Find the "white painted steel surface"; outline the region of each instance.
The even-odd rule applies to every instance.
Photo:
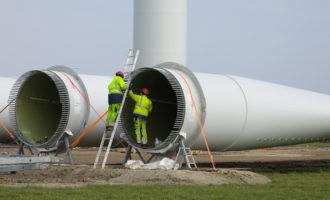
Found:
[[[71,143],[75,140],[107,111],[108,107],[107,97],[108,95],[108,85],[113,78],[113,77],[102,76],[84,75],[77,75],[81,81],[78,81],[67,73],[66,74],[73,82],[75,86],[79,88],[80,92],[76,89],[67,77],[63,75],[63,72],[55,72],[64,82],[66,86],[70,96],[70,104],[71,108],[69,121],[67,127],[67,131],[72,132],[74,136],[69,138]],[[105,124],[106,116],[86,134],[76,145],[83,146],[98,146],[101,140],[103,132],[105,129]],[[84,86],[86,89],[88,95],[84,94],[85,98],[81,95]],[[89,102],[89,103],[84,99],[86,98]]]
[[[107,102],[108,94],[108,84],[112,81],[113,77],[109,76],[100,76],[84,75],[80,75],[87,89],[91,104],[95,109],[99,115],[103,115],[107,111],[108,107],[108,100]],[[89,133],[85,135],[81,141],[79,142],[79,146],[99,146],[103,133],[105,129],[105,124],[101,120]],[[99,117],[94,110],[90,108],[90,115],[88,119],[87,126],[85,127],[90,127]],[[103,119],[105,122],[107,115]]]
[[[204,127],[208,142],[212,151],[241,150],[245,149],[276,146],[294,144],[322,140],[330,138],[330,96],[313,92],[303,90],[260,81],[229,75],[215,75],[209,74],[195,73],[203,89],[207,104],[206,118]],[[193,147],[195,149],[205,149],[204,141],[200,135]]]
[[[0,80],[0,105],[0,111],[4,109],[8,104],[8,99],[10,92],[11,89],[15,81],[15,79],[13,78],[7,78],[1,77]],[[7,108],[1,113],[0,114],[0,120],[12,133],[12,129],[11,126],[9,122],[9,108]],[[0,143],[7,143],[12,141],[5,129],[0,125]]]
[[[187,0],[134,0],[134,34],[133,43],[134,49],[141,48],[141,53],[137,64],[137,68],[142,67],[151,67],[164,62],[175,62],[186,65],[187,16]]]
[[[159,66],[171,73],[177,80],[184,94],[185,108],[184,121],[180,132],[187,137],[186,144],[194,149],[205,150],[205,146],[194,107],[191,98],[191,94],[193,95],[205,132],[208,143],[212,151],[242,150],[246,149],[302,143],[330,138],[330,97],[326,95],[255,80],[230,75],[194,73],[181,65],[165,64]],[[82,132],[95,122],[99,117],[95,112],[86,102],[68,79],[62,72],[54,71],[64,82],[69,93],[70,99],[70,115],[66,130],[73,133],[72,141],[80,136]],[[86,97],[101,116],[107,109],[107,86],[113,77],[79,75],[80,82],[76,76],[65,72],[80,90],[86,89]],[[100,122],[77,144],[81,146],[98,146],[105,128],[104,123]]]
[[[181,70],[173,69],[166,69],[174,75],[179,82],[184,94],[185,100],[185,115],[184,122],[182,128],[180,132],[187,136],[185,142],[188,147],[195,143],[198,138],[201,134],[199,122],[196,113],[195,108],[191,96],[192,93],[194,100],[199,116],[200,116],[202,125],[204,124],[205,117],[205,105],[203,105],[203,101],[201,101],[204,97],[203,93],[198,88],[199,83],[194,80],[195,77],[193,73],[190,75]],[[186,83],[187,80],[188,86]],[[204,106],[204,111],[203,109]]]
[[[85,100],[80,93],[70,82],[67,78],[60,73],[57,73],[65,83],[67,87],[70,97],[70,104],[71,108],[69,121],[67,127],[67,131],[72,132],[74,137],[70,137],[70,142],[72,142],[78,138],[81,134],[104,114],[108,108],[108,104],[107,100],[108,90],[107,86],[113,77],[98,76],[88,75],[79,75],[82,81],[84,82],[81,83],[77,82],[71,77],[77,87],[81,87],[81,84],[83,83],[86,88],[88,92],[88,100],[90,105]],[[79,141],[79,146],[98,146],[105,128],[105,124],[101,120],[98,124]],[[103,119],[105,122],[106,116]],[[90,106],[91,104],[93,108]]]
[[[67,120],[64,124],[58,123],[56,133],[54,132],[50,138],[48,138],[49,142],[43,144],[37,143],[33,144],[28,139],[22,142],[40,148],[52,148],[62,136],[65,132],[72,136],[68,137],[71,144],[73,142],[108,110],[108,105],[107,99],[108,93],[108,85],[113,77],[85,75],[79,75],[71,69],[64,66],[55,66],[45,70],[37,71],[38,74],[43,73],[48,76],[56,76],[64,87],[64,89],[67,93],[69,102],[66,105],[62,104],[61,117],[62,119],[64,115],[69,115]],[[77,144],[80,146],[98,146],[106,124],[101,121],[95,125]],[[34,124],[43,123],[52,123],[52,118],[46,114],[43,117],[44,121],[35,121]],[[40,94],[33,92],[28,95],[33,95],[39,98]],[[44,84],[44,78],[39,80],[40,84]],[[26,73],[33,77],[35,73],[28,72]],[[23,82],[20,88],[24,88],[25,81]],[[68,110],[62,110],[68,105]],[[105,123],[106,116],[102,117]],[[17,135],[22,135],[22,139],[24,137],[21,132]],[[58,132],[58,130],[63,130],[63,132]],[[15,121],[19,124],[20,120]],[[28,83],[29,76],[26,79]],[[19,109],[15,103],[16,109]],[[36,138],[41,136],[32,136]],[[33,90],[37,91],[38,87]],[[10,115],[15,114],[15,111]],[[12,119],[17,118],[12,116]],[[26,76],[24,73],[22,77]],[[30,90],[29,86],[27,89]],[[58,90],[54,92],[59,92]],[[29,119],[31,122],[31,117]],[[53,104],[48,105],[52,106]]]

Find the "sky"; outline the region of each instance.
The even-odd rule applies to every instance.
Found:
[[[215,73],[223,73],[246,77],[324,93],[330,94],[330,0],[325,0],[188,0],[188,36],[187,67],[196,72]],[[40,0],[0,0],[0,77],[18,76],[29,70],[38,69],[44,69],[54,65],[64,65],[75,68],[79,73],[101,75],[112,75],[118,68],[124,64],[128,50],[133,46],[133,0]]]

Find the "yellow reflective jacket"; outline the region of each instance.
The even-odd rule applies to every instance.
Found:
[[[145,95],[138,95],[134,94],[130,89],[129,93],[130,97],[136,102],[135,107],[133,113],[138,115],[142,115],[143,116],[148,117],[150,111],[151,113],[152,109],[152,101]]]
[[[115,93],[122,94],[123,91],[127,89],[127,87],[122,77],[120,76],[115,76],[112,81],[109,85],[108,87],[109,91],[109,95],[111,93]]]

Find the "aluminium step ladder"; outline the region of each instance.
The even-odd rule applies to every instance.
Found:
[[[104,169],[108,158],[111,147],[115,133],[116,133],[124,105],[125,100],[127,96],[131,80],[131,76],[130,73],[134,71],[140,52],[139,48],[138,50],[137,48],[135,55],[133,55],[133,51],[134,50],[130,49],[124,66],[124,73],[125,77],[128,77],[126,84],[127,88],[125,92],[124,93],[122,101],[115,123],[113,130],[112,130],[110,135],[109,136],[109,131],[105,130],[103,134],[99,149],[94,163],[94,168],[96,168],[99,163],[99,157],[103,156],[102,169]],[[109,141],[105,153],[101,155],[103,150],[104,144],[105,141]]]
[[[194,157],[193,157],[191,148],[185,146],[184,141],[184,137],[180,136],[179,141],[179,149],[173,166],[174,169],[179,157],[181,153],[182,155],[181,159],[179,163],[179,168],[183,167],[182,166],[183,160],[184,158],[185,164],[187,169],[192,169],[192,166],[197,169],[197,166]]]

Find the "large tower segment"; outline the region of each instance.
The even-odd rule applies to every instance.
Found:
[[[7,129],[11,132],[13,132],[12,126],[11,126],[9,118],[9,104],[15,102],[9,99],[10,90],[14,83],[15,83],[15,79],[13,78],[9,78],[1,77],[0,80],[0,86],[1,84],[0,93],[0,120],[3,124],[4,125],[0,125],[0,142],[3,143],[7,143],[12,141],[12,140],[6,130]]]
[[[175,62],[186,66],[187,23],[187,0],[134,0],[134,34],[133,43],[134,49],[141,48],[141,53],[137,64],[137,68],[142,67],[151,67],[164,62]]]

